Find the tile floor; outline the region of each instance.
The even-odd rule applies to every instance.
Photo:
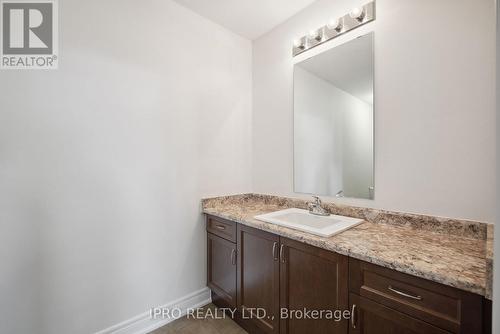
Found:
[[[184,317],[168,324],[150,333],[151,334],[248,334],[232,320],[227,316],[222,319],[215,319],[207,317],[206,319],[195,319]],[[216,309],[215,305],[210,304],[203,308],[213,311]]]

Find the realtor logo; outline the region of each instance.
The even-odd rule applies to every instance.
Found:
[[[0,0],[1,16],[0,32],[1,40],[1,50],[0,54],[1,58],[0,69],[53,69],[57,68],[58,62],[57,27],[57,5],[56,0],[34,0],[28,1]]]

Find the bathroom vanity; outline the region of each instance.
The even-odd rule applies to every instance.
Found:
[[[446,220],[439,227],[434,217],[415,216],[411,226],[397,221],[397,214],[391,219],[370,209],[330,206],[329,211],[367,219],[365,223],[330,238],[325,238],[254,219],[256,215],[289,207],[304,207],[305,201],[258,195],[241,195],[237,196],[203,200],[203,210],[206,215],[207,243],[207,282],[212,291],[213,303],[220,307],[238,308],[236,321],[250,333],[468,333],[487,333],[490,329],[486,327],[491,310],[488,261],[487,230],[480,223]],[[290,318],[288,311],[305,310],[349,310],[348,316],[341,321]],[[409,222],[408,218],[401,214],[400,221]],[[258,308],[265,310],[265,315],[256,313]]]
[[[318,198],[309,208],[319,215],[334,214],[330,218],[353,224],[343,229],[308,215],[306,202],[302,200],[263,195],[247,194],[203,200],[203,211],[206,215],[208,267],[208,285],[211,289],[214,303],[219,306],[238,309],[236,320],[250,333],[291,333],[440,334],[448,333],[477,334],[490,332],[492,259],[492,227],[483,223],[340,205],[329,203],[323,208]],[[375,32],[354,35],[318,52],[306,52],[375,19],[375,3],[370,3],[296,40],[293,49],[293,190],[297,193],[372,200],[376,198],[375,165],[375,48]],[[291,311],[304,310],[335,310],[348,313],[342,320],[305,318],[291,315]]]

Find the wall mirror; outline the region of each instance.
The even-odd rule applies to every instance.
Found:
[[[335,47],[298,63],[294,67],[294,184],[295,192],[330,196],[374,199],[374,112],[373,101],[374,95],[373,32]]]

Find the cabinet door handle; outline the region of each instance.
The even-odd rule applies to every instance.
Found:
[[[351,314],[351,324],[353,329],[356,329],[356,324],[357,320],[355,318],[356,312],[355,314],[356,310],[356,304],[354,304],[352,305]]]
[[[215,229],[216,228],[220,230],[224,230],[227,228],[225,226],[221,225],[215,225]]]
[[[412,295],[398,290],[393,288],[390,284],[388,287],[388,289],[391,291],[399,295],[409,298],[417,300],[422,300],[423,298],[421,296],[417,295]]]
[[[234,265],[236,264],[236,250],[234,249],[232,249],[231,256],[231,264]]]
[[[273,254],[273,258],[275,261],[278,260],[277,247],[277,242],[274,242],[273,244],[273,248],[272,252]]]
[[[281,244],[280,249],[280,258],[282,263],[285,263],[284,252],[284,244]]]

